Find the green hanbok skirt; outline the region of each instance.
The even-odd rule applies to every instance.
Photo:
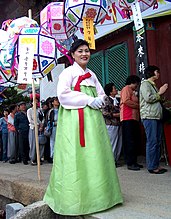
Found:
[[[123,201],[115,165],[112,149],[103,116],[100,110],[95,110],[87,106],[84,109],[84,124],[85,148],[80,146],[79,131],[78,110],[68,109],[64,109],[61,105],[58,115],[58,123],[56,137],[53,165],[49,183],[44,198],[44,200],[54,212],[63,215],[80,215],[89,214],[105,210]],[[81,91],[96,98],[97,94],[95,88],[89,87],[81,86]]]

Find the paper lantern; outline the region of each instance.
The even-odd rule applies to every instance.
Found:
[[[135,3],[139,2],[140,3],[141,11],[141,12],[149,8],[150,7],[152,7],[156,2],[156,0],[126,0],[122,1],[124,0],[119,0],[118,3],[120,8],[123,9],[127,10],[131,10],[131,6],[134,2]],[[113,0],[110,1],[113,2]],[[114,1],[117,2],[116,0]]]
[[[64,40],[68,38],[77,31],[77,27],[74,26],[69,19],[64,17],[64,3],[62,2],[54,2],[49,4],[41,11],[40,16],[40,23],[44,28],[48,30],[55,39],[59,40],[64,39]]]
[[[108,5],[106,0],[66,0],[65,3],[65,14],[68,19],[76,26],[79,27],[83,27],[83,17],[90,18],[92,18],[95,24],[99,23],[106,15],[107,13]]]
[[[8,29],[8,28],[13,20],[12,19],[8,19],[8,20],[3,21],[1,28],[2,30],[7,31]]]
[[[12,76],[11,71],[10,69],[2,70],[4,69],[0,68],[0,85],[6,87],[12,87],[17,85],[17,78]]]
[[[4,43],[1,43],[0,60],[0,84],[3,86],[7,87],[11,86],[15,86],[17,81],[16,80],[16,71],[11,71],[11,65],[8,61],[7,59],[9,51],[10,50],[7,50],[8,45],[9,41],[8,41]]]
[[[41,78],[45,76],[52,70],[56,67],[57,63],[56,57],[55,40],[50,34],[49,32],[42,27],[35,27],[30,28],[23,28],[20,33],[19,36],[17,44],[16,53],[18,64],[20,61],[20,56],[22,56],[22,46],[28,45],[26,46],[33,45],[34,47],[34,54],[33,65],[33,69],[32,74],[33,72],[33,78]]]
[[[11,38],[16,34],[19,34],[22,28],[31,27],[37,27],[39,26],[37,22],[34,20],[27,17],[20,17],[22,18],[18,18],[12,21],[8,27],[7,31],[9,34]]]

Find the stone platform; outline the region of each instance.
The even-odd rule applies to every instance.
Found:
[[[140,171],[135,171],[127,170],[126,166],[124,165],[117,168],[119,178],[124,199],[124,204],[116,206],[113,208],[106,211],[87,216],[81,217],[86,219],[90,218],[107,219],[171,219],[171,174],[171,169],[169,166],[165,166],[168,170],[168,172],[164,174],[159,175],[153,174],[149,174],[145,168]],[[37,171],[37,167],[29,165],[26,166],[20,163],[13,165],[8,163],[4,163],[0,162],[0,195],[7,198],[12,201],[21,203],[24,205],[29,205],[35,202],[42,200],[44,193],[48,183],[51,170],[52,166],[51,164],[46,163],[41,166],[41,181],[38,180]],[[41,201],[41,207],[43,204]],[[55,218],[59,218],[58,216]]]

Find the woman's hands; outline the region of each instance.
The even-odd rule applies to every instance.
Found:
[[[89,106],[94,109],[100,109],[104,103],[104,98],[102,97],[97,97],[95,98],[88,103],[88,107]]]
[[[160,87],[158,94],[161,95],[165,93],[168,88],[168,84],[166,82],[164,85]]]

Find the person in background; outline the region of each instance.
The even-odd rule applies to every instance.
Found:
[[[53,162],[54,148],[56,133],[57,124],[58,114],[59,105],[59,101],[57,97],[53,97],[52,100],[52,106],[54,106],[50,109],[49,113],[49,117],[50,125],[52,128],[52,133],[50,137],[50,154],[51,162]]]
[[[18,156],[18,150],[17,137],[16,130],[14,124],[14,118],[17,111],[17,106],[18,105],[14,104],[9,107],[10,114],[8,116],[8,151],[9,163],[11,164],[15,164],[17,162]]]
[[[116,168],[117,167],[119,166],[118,162],[120,155],[122,147],[122,131],[120,121],[120,111],[119,102],[116,98],[115,96],[116,96],[118,92],[115,87],[113,82],[108,84],[106,84],[104,88],[105,93],[107,96],[105,99],[105,104],[106,105],[102,106],[102,111],[105,122],[108,132],[110,139],[110,140],[112,147],[113,154],[114,154]]]
[[[27,116],[26,107],[26,103],[22,101],[18,104],[19,108],[19,111],[15,114],[14,119],[14,125],[18,134],[19,152],[20,159],[22,160],[24,165],[28,165],[29,155],[29,142],[28,138],[29,130],[29,122]]]
[[[52,102],[51,104],[52,98],[50,97],[48,98],[47,98],[45,102],[42,103],[42,109],[44,116],[43,125],[44,123],[44,129],[47,125],[49,116],[49,112],[51,108],[49,108],[49,106],[52,107]],[[47,137],[47,141],[45,145],[44,152],[44,160],[47,160],[48,163],[52,163],[52,159],[50,157],[50,139],[51,138]]]
[[[137,89],[140,83],[140,79],[139,77],[135,75],[131,75],[130,77],[129,75],[126,81],[126,86],[121,90],[120,111],[120,119],[122,123],[123,146],[124,150],[124,157],[127,164],[127,169],[135,171],[140,170],[140,168],[143,168],[143,165],[137,163],[137,150],[140,143],[139,144],[140,138],[140,134],[139,113],[139,102],[137,94]]]
[[[5,116],[0,119],[0,123],[2,134],[2,158],[3,162],[7,162],[8,160],[7,154],[8,144],[8,130],[7,126],[8,122],[8,117],[9,111],[6,107],[6,109],[4,109],[3,113],[4,115]]]
[[[29,155],[31,163],[32,166],[37,165],[36,147],[35,130],[34,113],[33,107],[32,107],[27,110],[27,116],[29,123],[29,148],[30,146]],[[40,123],[41,123],[39,119],[39,113],[38,115],[39,110],[38,105],[38,99],[36,99],[36,109],[37,123],[37,127],[39,127]],[[33,100],[32,98],[31,100]]]
[[[146,162],[149,173],[154,174],[162,174],[164,173],[168,170],[160,166],[159,162],[160,158],[160,150],[162,138],[162,121],[161,123],[162,115],[162,109],[160,101],[162,100],[162,96],[166,91],[168,89],[168,85],[167,83],[162,86],[158,89],[156,86],[155,81],[159,79],[160,73],[160,69],[156,66],[148,66],[145,70],[145,74],[146,80],[143,80],[140,87],[140,114],[142,122],[143,125],[145,130],[146,136]]]
[[[104,99],[105,93],[96,76],[87,66],[90,56],[89,44],[84,40],[79,39],[71,45],[70,52],[74,61],[73,65],[63,70],[59,77],[57,93],[60,104],[58,115],[58,121],[55,145],[52,171],[49,183],[44,198],[45,203],[55,212],[62,215],[82,215],[105,210],[123,201],[121,193],[113,156],[110,141],[102,114],[100,109],[104,103]]]
[[[45,100],[42,100],[41,103],[41,108],[40,108],[38,113],[39,119],[41,122],[42,123],[43,123],[44,125],[45,121],[46,114],[48,110],[48,105],[47,105]]]
[[[39,144],[40,154],[40,158],[41,164],[44,160],[44,151],[45,145],[47,141],[47,138],[44,134],[44,127],[43,123],[40,123],[39,125],[38,134]]]
[[[39,129],[39,135],[43,136],[44,139],[46,139],[46,143],[44,145],[40,146],[40,152],[41,150],[42,152],[42,156],[40,156],[41,162],[44,162],[44,160],[48,160],[49,162],[50,158],[50,142],[48,145],[48,141],[49,139],[44,137],[47,137],[42,135],[44,135],[44,129],[46,122],[46,115],[48,111],[48,106],[45,100],[41,100],[41,107],[38,112],[38,117],[40,122]],[[40,143],[38,144],[40,145]],[[41,152],[40,153],[41,155]]]
[[[48,97],[46,100],[46,105],[47,105],[49,110],[53,107],[52,104],[52,97]]]

